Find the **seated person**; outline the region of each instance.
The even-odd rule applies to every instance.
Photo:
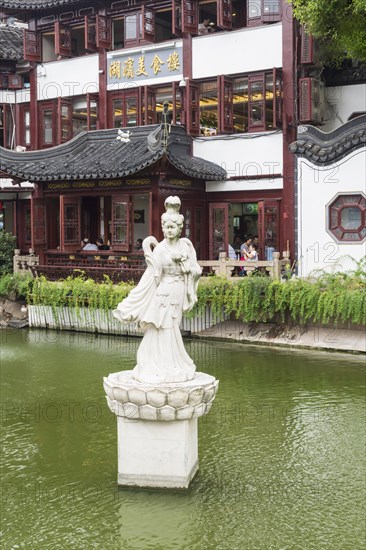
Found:
[[[201,22],[198,26],[198,35],[203,35],[208,34],[212,32],[214,32],[214,23],[211,23],[210,19],[209,18],[205,18],[202,23]]]
[[[139,238],[136,240],[135,247],[134,245],[135,250],[142,250],[142,245],[143,239]]]
[[[232,244],[232,246],[234,249],[236,253],[238,258],[240,258],[240,249],[243,241],[239,235],[236,235]]]
[[[94,244],[90,243],[89,239],[85,237],[81,243],[81,249],[84,251],[98,251],[98,248],[96,244]]]
[[[258,261],[258,257],[257,246],[254,244],[250,244],[249,247],[248,252],[244,254],[246,256],[241,259],[252,262],[257,261]],[[244,266],[240,271],[239,276],[246,276],[247,274]]]
[[[97,239],[96,244],[98,248],[98,250],[110,250],[110,247],[106,244],[104,244],[104,242],[102,238],[98,238],[100,239]]]
[[[256,244],[252,243],[249,247],[249,252],[247,255],[247,260],[250,261],[258,261],[258,247]]]
[[[244,242],[241,246],[240,249],[240,259],[242,260],[246,260],[248,259],[249,249],[252,242],[252,240],[251,236],[247,236],[249,237],[245,237]]]

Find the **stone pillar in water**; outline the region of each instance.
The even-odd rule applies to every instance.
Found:
[[[165,202],[166,211],[162,216],[163,241],[158,243],[154,237],[148,237],[142,242],[147,268],[139,283],[114,311],[114,316],[123,323],[137,322],[144,334],[138,350],[136,367],[131,371],[122,371],[103,378],[109,409],[118,416],[118,485],[169,488],[187,488],[198,469],[198,440],[197,419],[210,411],[218,386],[218,381],[208,374],[196,372],[196,366],[185,350],[179,327],[183,312],[191,310],[197,299],[196,292],[201,270],[192,244],[187,238],[180,238],[184,218],[179,212],[180,202],[179,197],[169,197]]]

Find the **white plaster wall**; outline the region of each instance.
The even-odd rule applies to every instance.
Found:
[[[0,103],[12,104],[15,103],[15,91],[4,90],[0,90]]]
[[[227,75],[267,69],[275,67],[282,67],[282,23],[272,25],[249,28],[197,37],[192,39],[192,78],[196,79],[215,76],[223,74]]]
[[[30,91],[29,87],[24,89],[15,91],[3,90],[0,91],[0,103],[13,104],[26,103],[30,102]]]
[[[282,132],[265,132],[267,133],[233,135],[227,136],[220,136],[208,138],[196,138],[193,143],[193,155],[216,163],[225,168],[228,177],[251,176],[265,175],[282,174],[283,160],[282,162],[283,144]]]
[[[226,191],[224,192],[237,191],[258,191],[279,189],[283,189],[283,178],[266,178],[262,179],[240,180],[225,181],[219,182],[215,181],[207,182],[206,185],[206,192],[219,192]]]
[[[99,88],[98,55],[90,55],[77,58],[45,63],[37,67],[37,92],[38,100],[45,100],[60,97],[69,97],[98,92]]]
[[[303,159],[298,160],[299,179],[298,186],[298,242],[299,276],[306,276],[314,270],[323,269],[327,271],[353,269],[354,263],[349,256],[359,261],[366,253],[366,243],[345,244],[339,243],[326,231],[326,205],[339,193],[346,193],[365,192],[366,162],[366,147],[349,155],[338,163],[325,167],[318,167]]]
[[[366,111],[366,84],[359,84],[355,85],[332,87],[325,88],[325,95],[326,99],[325,104],[325,124],[321,128],[324,132],[329,132],[337,128],[346,122],[348,118],[353,112]]]

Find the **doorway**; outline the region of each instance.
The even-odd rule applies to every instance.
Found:
[[[243,242],[246,237],[258,237],[258,254],[260,260],[266,260],[271,258],[274,251],[279,251],[280,247],[279,215],[280,209],[280,200],[263,200],[249,202],[221,203],[210,203],[209,208],[210,212],[209,216],[210,220],[209,227],[209,259],[217,259],[220,251],[228,251],[228,245],[234,243],[237,236]]]

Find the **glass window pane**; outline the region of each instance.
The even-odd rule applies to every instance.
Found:
[[[344,207],[341,212],[341,224],[344,229],[352,230],[356,230],[360,227],[361,223],[361,210],[357,207]]]
[[[279,0],[264,0],[263,5],[263,14],[266,15],[278,14],[280,9],[280,5]]]
[[[234,81],[233,94],[233,110],[234,132],[246,132],[248,125],[248,78],[241,78]]]
[[[93,100],[90,100],[89,107],[89,126],[90,130],[96,130],[97,128],[98,110],[98,106],[97,101]]]
[[[248,0],[248,18],[250,19],[257,18],[261,16],[261,0]]]
[[[202,83],[200,87],[200,130],[201,134],[208,136],[217,134],[218,124],[218,104],[217,81],[208,82]]]
[[[253,126],[257,125],[259,126],[264,124],[264,115],[263,108],[264,110],[263,85],[263,81],[259,80],[260,81],[253,81],[249,83],[249,91],[250,111],[249,115],[250,125]]]
[[[114,99],[113,102],[114,123],[114,128],[120,128],[123,124],[123,113],[122,100],[120,99]]]
[[[73,137],[84,131],[87,131],[87,107],[86,98],[81,99],[73,101],[73,112],[72,116],[73,116],[72,124],[73,132]]]
[[[43,116],[44,138],[44,143],[48,144],[52,144],[53,140],[53,123],[52,110],[44,110],[43,112]]]
[[[136,39],[137,37],[137,30],[136,32],[137,26],[137,15],[135,14],[136,15],[127,16],[125,19],[125,38],[128,39]]]
[[[137,98],[135,97],[128,97],[126,100],[126,126],[136,126],[137,124]]]
[[[273,75],[266,75],[266,82],[265,99],[266,121],[266,129],[273,129],[273,97],[274,92],[273,83]]]

